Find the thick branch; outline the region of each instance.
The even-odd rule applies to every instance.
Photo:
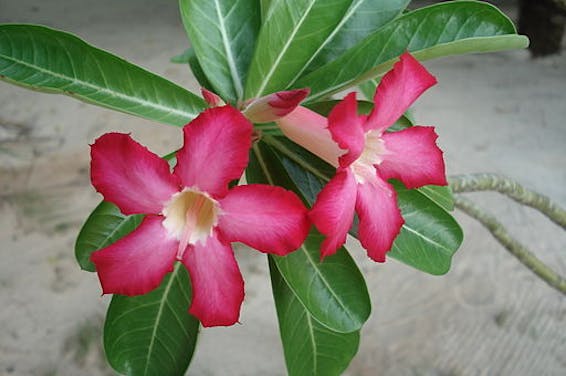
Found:
[[[511,179],[501,175],[488,173],[482,173],[478,174],[458,175],[448,178],[453,193],[461,193],[483,191],[496,191],[507,196],[521,204],[529,206],[539,211],[565,230],[566,228],[566,211],[550,200],[548,197],[525,188],[518,183]]]
[[[551,269],[524,246],[512,237],[501,223],[493,216],[483,211],[472,202],[460,195],[455,195],[454,200],[455,206],[466,214],[480,222],[485,228],[489,230],[496,240],[520,261],[524,265],[542,279],[549,285],[566,295],[566,279]]]

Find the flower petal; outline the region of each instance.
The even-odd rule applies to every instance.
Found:
[[[221,197],[228,191],[228,182],[240,178],[248,162],[248,153],[251,146],[252,124],[237,110],[229,106],[207,109],[191,122],[184,127],[184,145],[177,154],[177,164],[173,172],[181,178],[183,184],[187,187],[195,187],[201,191],[206,192],[214,198]]]
[[[221,212],[218,227],[223,239],[232,242],[239,241],[262,252],[284,255],[297,249],[304,241],[308,233],[310,226],[307,216],[307,209],[295,194],[282,188],[265,185],[254,184],[234,187],[220,203]]]
[[[305,88],[303,89],[297,89],[289,91],[282,91],[265,96],[251,102],[250,106],[246,108],[243,112],[248,119],[254,123],[265,123],[272,122],[281,117],[285,116],[291,112],[307,97],[311,89]]]
[[[362,118],[357,113],[357,109],[356,92],[351,92],[345,98],[334,107],[328,116],[328,128],[332,134],[332,138],[336,141],[341,149],[349,150],[343,155],[339,157],[340,167],[347,167],[360,156],[364,148],[364,130],[362,126],[363,122]]]
[[[437,82],[435,77],[430,74],[412,55],[407,52],[400,56],[400,61],[395,64],[392,70],[387,73],[382,79],[378,87],[374,96],[374,108],[364,126],[366,131],[373,129],[383,131],[394,123],[412,104],[422,93]]]
[[[354,210],[356,199],[356,181],[352,173],[349,169],[344,169],[339,171],[321,191],[318,195],[315,203],[309,214],[310,219],[319,231],[326,237],[321,246],[321,259],[327,256],[334,254],[338,248],[342,246],[346,240],[347,233],[352,225],[354,214]]]
[[[134,140],[128,134],[114,133],[107,133],[96,140],[91,147],[91,181],[96,190],[102,194],[105,200],[115,203],[124,214],[158,214],[173,194],[179,191],[179,180],[171,174],[168,163]]]
[[[394,132],[384,133],[382,137],[385,143],[386,152],[383,157],[383,161],[378,166],[381,176],[385,179],[393,178],[401,180],[407,188],[411,189],[430,184],[435,185],[447,185],[444,161],[442,152],[438,147],[435,142],[438,136],[435,132],[433,127],[415,126],[400,131]]]
[[[240,308],[244,298],[244,282],[234,256],[232,248],[221,241],[214,233],[205,243],[200,242],[186,250],[182,261],[189,271],[192,287],[192,302],[189,312],[200,320],[203,326],[207,327],[214,326],[229,326],[237,322],[239,318]]]
[[[356,209],[359,219],[359,229],[358,236],[362,245],[367,251],[370,258],[378,262],[385,262],[385,255],[390,249],[404,222],[397,204],[397,195],[393,188],[385,181],[378,177],[374,181],[358,184],[356,205]]]
[[[130,234],[107,247],[93,253],[90,258],[95,265],[102,287],[104,294],[139,295],[147,293],[159,286],[165,274],[173,270],[177,248],[178,241],[168,236],[162,224],[162,216],[146,216],[139,227]]]
[[[327,119],[317,113],[299,105],[297,108],[286,116],[279,119],[276,122],[286,137],[335,167],[339,166],[338,159],[345,151],[339,148],[338,144],[333,140],[330,132],[327,127]]]

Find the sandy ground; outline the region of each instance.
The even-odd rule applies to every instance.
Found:
[[[102,320],[109,299],[101,298],[96,275],[80,271],[74,260],[73,245],[78,228],[100,199],[90,186],[88,176],[88,144],[104,132],[112,130],[131,132],[136,139],[161,154],[181,145],[179,130],[95,107],[65,97],[34,93],[0,82],[0,375],[112,375],[99,348]],[[363,331],[360,351],[345,374],[355,375],[566,375],[566,299],[545,285],[502,249],[477,223],[456,212],[465,233],[465,242],[455,258],[452,269],[444,278],[425,275],[393,260],[381,266],[366,260],[354,241],[349,243],[367,279],[373,301],[374,311]],[[566,205],[566,124],[566,58],[559,56],[533,61],[524,50],[504,53],[450,58],[425,64],[441,82],[418,102],[415,115],[421,124],[436,125],[450,173],[502,172]],[[198,88],[186,67],[169,63],[169,57],[182,51],[187,44],[174,0],[66,1],[0,0],[0,22],[36,22],[74,32],[88,41],[194,90]],[[193,375],[284,375],[285,371],[265,257],[243,249],[238,255],[248,291],[239,326],[203,330],[189,373]],[[499,216],[512,232],[547,262],[566,275],[565,234],[539,214],[494,194],[475,194],[470,197]]]

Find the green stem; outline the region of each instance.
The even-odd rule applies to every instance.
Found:
[[[566,230],[566,211],[552,201],[546,196],[527,189],[515,181],[511,179],[501,175],[489,173],[481,173],[479,174],[458,175],[449,177],[449,183],[451,188],[454,193],[461,193],[483,191],[496,191],[507,196],[512,199],[521,204],[529,206],[537,210],[546,216],[555,223]]]
[[[530,251],[523,245],[513,238],[502,224],[493,216],[485,212],[469,200],[459,195],[455,195],[454,200],[455,206],[462,211],[482,224],[494,237],[499,243],[513,255],[524,265],[543,280],[549,285],[562,293],[566,296],[566,279],[554,271],[541,261]]]

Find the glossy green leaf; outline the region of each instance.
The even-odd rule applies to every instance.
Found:
[[[269,12],[270,7],[272,2],[272,0],[261,0],[259,1],[260,3],[261,15],[262,23],[267,19]]]
[[[180,64],[188,64],[191,56],[194,55],[194,50],[193,52],[192,48],[188,48],[180,54],[174,56],[169,60],[173,63]]]
[[[143,215],[133,215],[127,216],[121,213],[119,209],[112,203],[103,201],[92,212],[85,222],[80,231],[75,244],[75,255],[80,267],[84,270],[95,272],[94,264],[90,261],[90,257],[93,252],[109,245],[128,234],[138,227],[143,218]]]
[[[333,331],[344,333],[359,330],[368,317],[371,310],[371,306],[364,279],[355,263],[345,249],[340,249],[335,255],[325,258],[324,262],[320,262],[320,247],[323,237],[313,230],[303,245],[296,251],[284,257],[272,256],[273,259],[288,285],[303,305],[316,320]],[[288,189],[293,189],[301,196],[303,191],[298,191],[293,181],[286,172],[284,167],[276,157],[271,147],[263,142],[259,142],[254,147],[246,174],[249,183],[268,183],[280,185]]]
[[[273,293],[278,317],[280,333],[283,345],[288,374],[292,376],[328,376],[339,375],[345,370],[357,351],[360,337],[359,332],[345,333],[334,332],[317,322],[307,310],[288,286],[270,257],[269,261]]]
[[[244,85],[254,50],[256,37],[259,31],[261,16],[260,3],[256,0],[180,0],[180,7],[182,19],[186,30],[199,62],[208,79],[211,83],[215,92],[225,100],[233,103],[243,99]]]
[[[190,67],[193,74],[197,80],[201,87],[207,88],[209,90],[213,90],[212,84],[209,81],[201,67],[199,62],[193,49],[188,47],[183,53],[172,58],[171,61],[175,63],[184,64],[188,64]]]
[[[199,326],[199,321],[187,312],[190,303],[191,289],[188,274],[181,264],[177,263],[172,273],[166,276],[158,288],[147,294],[134,297],[114,295],[108,309],[104,330],[104,347],[108,361],[117,372],[127,375],[138,376],[172,376],[183,375],[188,367],[195,349]]]
[[[516,35],[514,26],[507,16],[490,4],[472,1],[457,1],[455,2],[444,2],[409,12],[389,23],[348,50],[337,59],[298,80],[292,87],[311,87],[310,101],[315,101],[381,75],[391,68],[399,55],[408,50],[421,61],[443,56],[523,48],[528,45],[528,38]]]
[[[449,186],[436,186],[431,185],[418,188],[418,190],[428,198],[447,211],[453,211],[454,207],[454,201],[453,196],[451,190]]]
[[[346,13],[329,37],[319,48],[307,64],[306,69],[300,74],[306,74],[334,60],[344,52],[369,35],[399,15],[411,0],[354,0]]]
[[[0,24],[0,79],[32,89],[54,93],[65,94],[83,101],[164,123],[180,126],[185,124],[196,116],[205,106],[204,101],[190,92],[161,77],[143,69],[109,53],[92,46],[71,34],[41,26],[32,25]]]
[[[304,68],[311,57],[332,32],[353,0],[277,0],[271,2],[267,17],[264,21],[257,42],[257,46],[254,54],[245,88],[245,98],[254,98],[285,89],[297,74]]]
[[[400,184],[393,184],[398,193],[398,200],[405,222],[400,234],[395,241],[393,247],[388,256],[399,260],[419,270],[432,274],[444,274],[449,270],[452,257],[461,244],[463,236],[461,228],[451,215],[447,211],[453,206],[451,192],[445,187],[438,187],[428,186],[413,190],[407,190]],[[266,136],[263,142],[268,145],[264,149],[263,154],[269,156],[270,160],[277,160],[284,168],[284,173],[287,179],[292,181],[298,191],[306,197],[309,204],[313,203],[318,193],[326,183],[335,174],[335,169],[290,141],[284,137]],[[351,232],[355,237],[358,232],[354,224]]]
[[[344,333],[358,331],[368,318],[371,311],[371,305],[364,279],[352,258],[344,248],[339,248],[336,254],[326,257],[322,263],[320,259],[320,249],[324,236],[313,230],[303,245],[296,251],[284,257],[272,256],[277,268],[296,297],[316,320],[333,331]]]
[[[462,243],[463,235],[461,228],[452,216],[444,209],[433,202],[419,190],[407,190],[400,184],[394,184],[398,195],[398,202],[405,222],[388,255],[413,267],[434,275],[446,274],[450,269],[452,257]]]

